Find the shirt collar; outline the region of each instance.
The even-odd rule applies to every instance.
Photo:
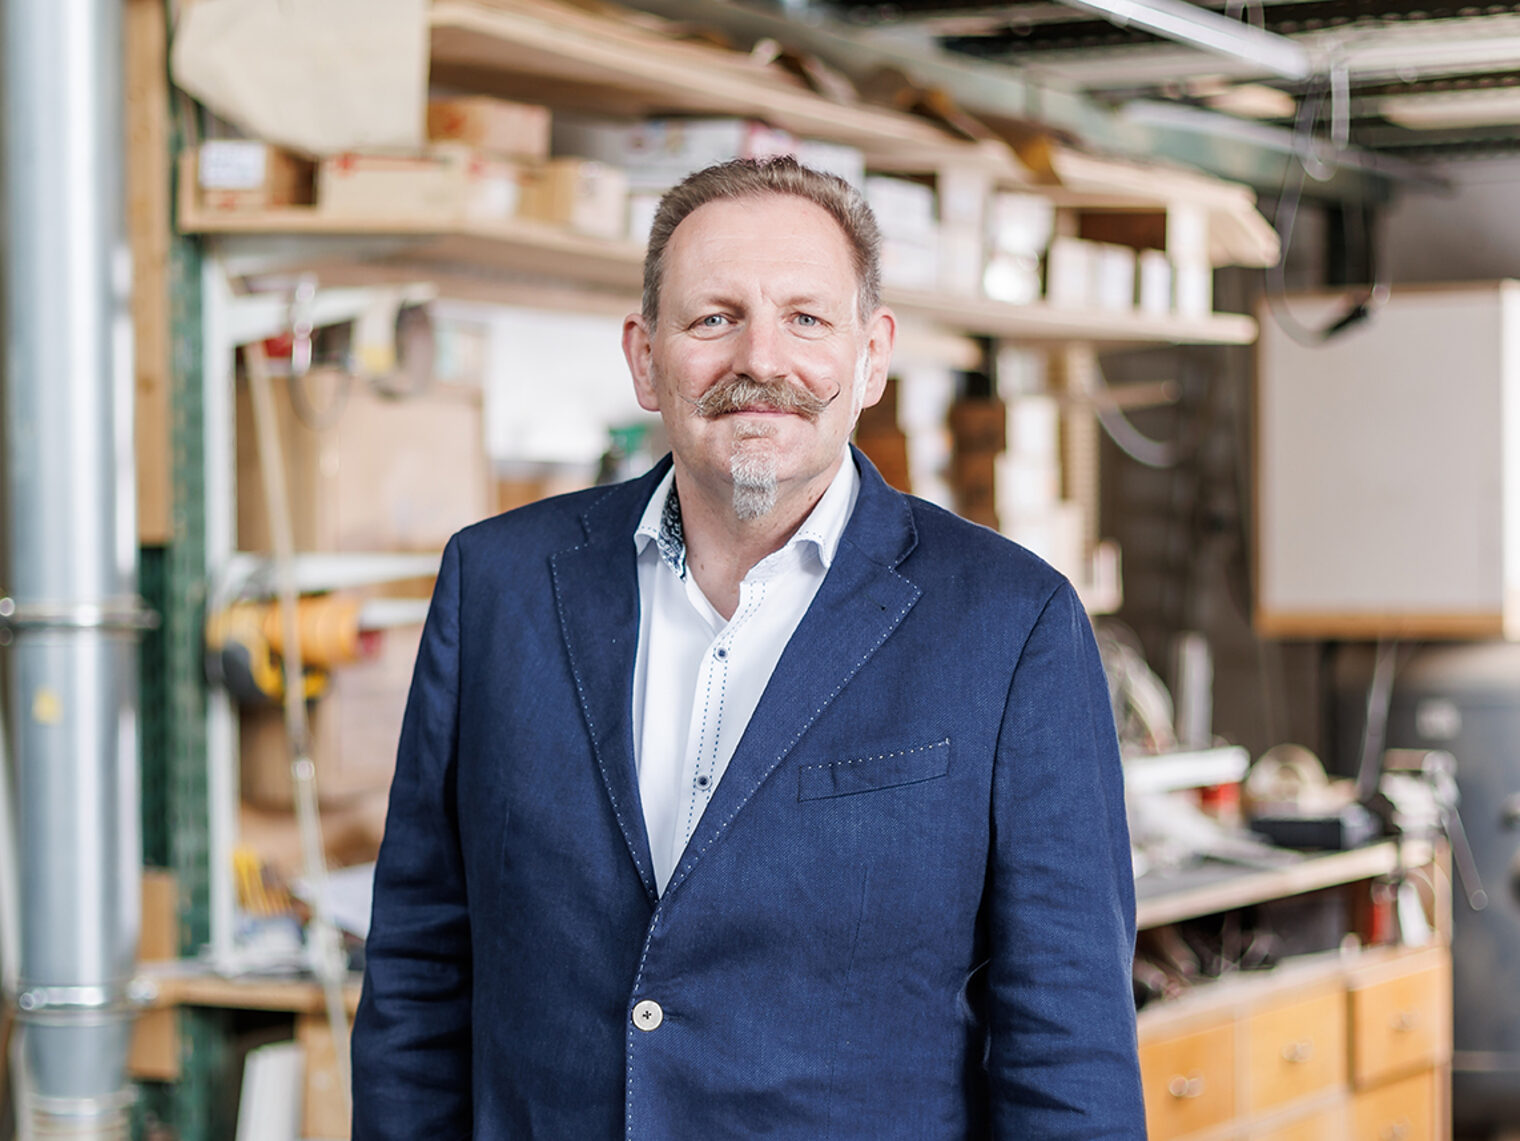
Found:
[[[846,450],[842,463],[824,494],[781,551],[786,551],[804,544],[811,544],[825,570],[831,566],[859,493],[860,478],[851,454]],[[635,533],[636,548],[640,554],[653,542],[667,566],[684,581],[686,575],[685,546],[680,505],[672,466],[656,487],[643,513]],[[761,563],[777,557],[780,550]]]

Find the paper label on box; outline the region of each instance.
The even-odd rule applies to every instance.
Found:
[[[249,190],[259,188],[265,182],[267,164],[265,143],[251,140],[215,140],[201,144],[198,157],[198,175],[201,188],[224,190]]]

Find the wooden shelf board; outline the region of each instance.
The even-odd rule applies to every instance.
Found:
[[[436,0],[430,11],[434,81],[626,117],[665,112],[757,117],[802,136],[825,138],[859,147],[882,169],[933,169],[944,163],[987,164],[1004,180],[1022,184],[1028,177],[1009,148],[963,142],[922,119],[876,107],[838,103],[816,94],[779,68],[752,61],[748,55],[709,44],[677,41],[650,18],[620,21],[537,0]]]
[[[1257,325],[1252,317],[1235,314],[1213,314],[1206,317],[1154,316],[1132,311],[1106,311],[1056,306],[1044,302],[1018,306],[980,298],[888,289],[886,293],[888,303],[974,334],[1030,340],[1078,341],[1105,344],[1147,344],[1192,343],[1232,345],[1250,344],[1256,339]]]
[[[214,974],[195,962],[172,960],[167,962],[143,964],[141,977],[152,982],[158,994],[149,1005],[154,1008],[184,1005],[240,1009],[287,1011],[298,1013],[320,1013],[326,1011],[322,986],[311,979],[254,977],[227,978]],[[351,975],[344,988],[345,1005],[351,1015],[357,1009],[361,988],[359,975]]]
[[[1247,869],[1219,864],[1176,876],[1141,877],[1137,881],[1137,925],[1141,930],[1285,897],[1387,875],[1401,866],[1400,843],[1391,840],[1348,851],[1309,856],[1286,867],[1266,870]]]
[[[239,238],[317,236],[356,239],[352,258],[325,245],[302,268],[331,270],[345,264],[385,270],[390,278],[437,279],[458,284],[506,272],[636,296],[641,284],[643,247],[631,242],[600,239],[525,220],[453,223],[408,216],[361,218],[331,215],[309,206],[250,212],[212,212],[182,204],[179,223],[182,232]],[[1067,308],[1041,303],[1019,306],[973,297],[889,289],[885,300],[901,313],[959,332],[1026,340],[1094,342],[1107,345],[1188,343],[1249,344],[1256,338],[1257,324],[1249,315],[1219,314],[1198,318]],[[474,300],[489,300],[496,296],[525,297],[523,281],[502,281],[495,292],[488,278],[465,290]],[[365,249],[359,239],[385,239],[380,251]],[[194,203],[190,187],[182,187],[180,203]]]

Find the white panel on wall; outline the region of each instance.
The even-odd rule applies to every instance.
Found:
[[[639,408],[621,349],[621,320],[613,317],[542,310],[501,308],[490,311],[491,345],[487,375],[487,445],[493,460],[579,464],[594,463],[609,446],[608,428],[654,417]]]
[[[1257,624],[1267,633],[1330,637],[1404,633],[1431,636],[1497,635],[1506,623],[1506,584],[1517,568],[1517,453],[1515,340],[1520,336],[1520,282],[1473,287],[1398,291],[1375,319],[1323,344],[1299,345],[1263,311],[1259,350]],[[1340,298],[1291,298],[1292,311],[1309,327],[1322,327],[1345,304]]]

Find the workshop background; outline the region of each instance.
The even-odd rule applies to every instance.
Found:
[[[1134,974],[1149,1133],[1157,1141],[1405,1141],[1520,1138],[1520,463],[1520,17],[1512,6],[1377,0],[857,0],[302,0],[11,0],[0,8],[0,281],[3,378],[0,767],[0,1136],[210,1141],[348,1137],[347,1032],[359,991],[370,882],[406,687],[441,546],[459,526],[541,497],[637,473],[663,452],[658,423],[636,407],[618,345],[658,195],[689,171],[727,157],[791,152],[860,186],[883,224],[885,291],[903,330],[888,398],[862,417],[856,440],[890,481],[1029,545],[1074,580],[1098,630],[1124,753],[1141,933]]]

